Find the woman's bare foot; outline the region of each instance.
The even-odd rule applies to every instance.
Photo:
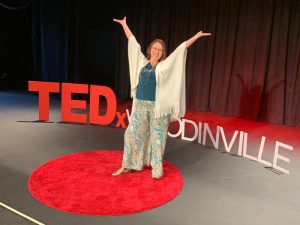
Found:
[[[113,173],[112,172],[112,176],[118,176],[118,175],[127,173],[131,172],[131,169],[121,167],[121,168]]]

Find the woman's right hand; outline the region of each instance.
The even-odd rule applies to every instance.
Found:
[[[133,35],[126,22],[126,15],[122,20],[118,19],[113,19],[113,21],[122,25],[124,31],[126,36],[128,39]]]
[[[113,19],[113,21],[118,23],[122,25],[122,26],[126,24],[126,18],[125,16],[122,20],[118,19]]]

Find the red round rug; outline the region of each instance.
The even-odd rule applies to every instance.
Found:
[[[48,206],[66,212],[87,215],[108,216],[129,214],[136,213],[152,209],[167,203],[179,194],[183,186],[183,180],[181,174],[175,166],[165,160],[163,161],[164,171],[164,176],[160,179],[156,180],[151,177],[151,167],[146,168],[142,171],[136,171],[118,176],[111,176],[112,172],[119,168],[121,164],[123,151],[98,150],[91,151],[67,155],[50,161],[33,171],[29,179],[28,184],[29,190],[34,198]]]

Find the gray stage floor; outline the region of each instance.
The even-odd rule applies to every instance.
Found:
[[[181,172],[185,183],[181,194],[167,204],[149,211],[131,215],[121,216],[108,216],[104,217],[75,215],[55,210],[40,203],[32,197],[27,188],[28,177],[33,170],[51,159],[71,153],[97,149],[122,149],[124,129],[116,128],[112,126],[103,126],[68,124],[60,123],[60,104],[58,100],[51,99],[50,123],[33,122],[38,119],[37,96],[26,93],[0,91],[0,201],[48,225],[92,225],[96,224],[149,225],[159,224],[190,225],[228,225],[281,225],[285,224],[292,225],[300,225],[300,165],[299,148],[289,154],[291,161],[287,166],[291,173],[290,175],[279,175],[265,168],[262,164],[240,157],[235,157],[229,154],[177,138],[168,138],[165,159],[176,165]],[[0,225],[34,224],[0,207]]]

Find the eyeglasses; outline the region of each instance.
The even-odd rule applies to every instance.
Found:
[[[163,52],[163,49],[159,49],[154,47],[151,48],[157,51],[162,52]]]

